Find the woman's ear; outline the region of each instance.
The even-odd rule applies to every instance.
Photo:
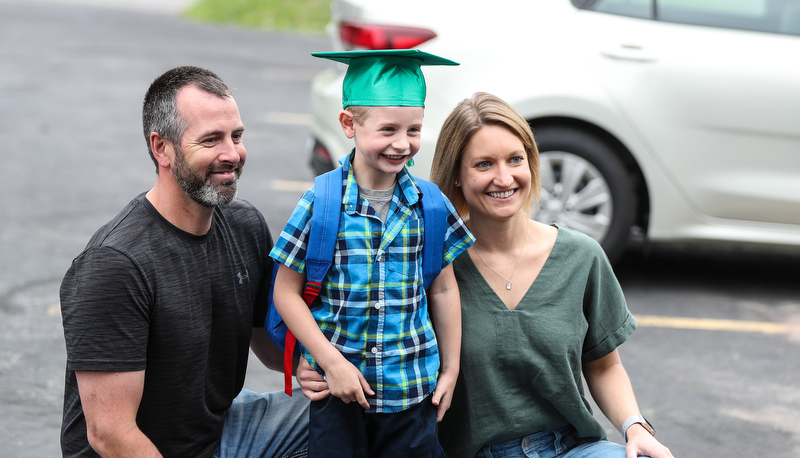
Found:
[[[352,139],[355,135],[355,121],[353,115],[350,111],[346,110],[342,110],[339,115],[339,121],[342,129],[347,138]]]

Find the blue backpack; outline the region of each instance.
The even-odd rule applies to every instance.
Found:
[[[307,281],[303,294],[306,304],[310,307],[319,295],[325,275],[332,264],[338,232],[342,201],[342,185],[344,178],[343,169],[340,167],[315,178],[315,197],[305,261]],[[448,226],[447,221],[448,210],[439,188],[434,183],[414,177],[422,193],[421,201],[423,213],[424,234],[433,236],[425,237],[422,252],[423,284],[426,290],[441,271],[443,247]],[[265,330],[269,338],[284,354],[285,393],[292,397],[291,380],[293,361],[298,353],[298,344],[275,308],[273,298],[274,282],[280,264],[276,260],[273,266],[272,282],[270,290]]]

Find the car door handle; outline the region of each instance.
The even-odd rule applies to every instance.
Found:
[[[642,46],[629,44],[622,44],[620,45],[610,46],[600,50],[600,54],[605,57],[612,59],[639,62],[645,63],[649,62],[653,62],[657,60],[655,55],[647,51]]]

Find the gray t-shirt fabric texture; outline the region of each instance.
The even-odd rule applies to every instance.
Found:
[[[74,260],[61,285],[61,304],[67,351],[67,364],[62,432],[62,451],[65,456],[97,456],[86,440],[86,427],[74,371],[145,371],[144,391],[136,423],[165,456],[206,457],[213,455],[220,438],[225,412],[244,384],[251,335],[254,327],[263,327],[273,262],[268,256],[273,242],[263,215],[249,203],[239,199],[215,209],[211,229],[201,237],[178,229],[161,216],[142,193],[132,201],[112,220],[96,232],[83,252]]]
[[[385,223],[389,212],[396,184],[386,190],[375,190],[364,188],[360,186],[358,188],[360,194],[368,201],[382,221]]]

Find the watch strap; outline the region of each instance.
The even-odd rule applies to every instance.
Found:
[[[625,444],[628,441],[627,434],[628,429],[635,424],[641,424],[651,435],[655,435],[655,431],[651,424],[641,415],[633,415],[626,420],[623,424],[621,431]]]

